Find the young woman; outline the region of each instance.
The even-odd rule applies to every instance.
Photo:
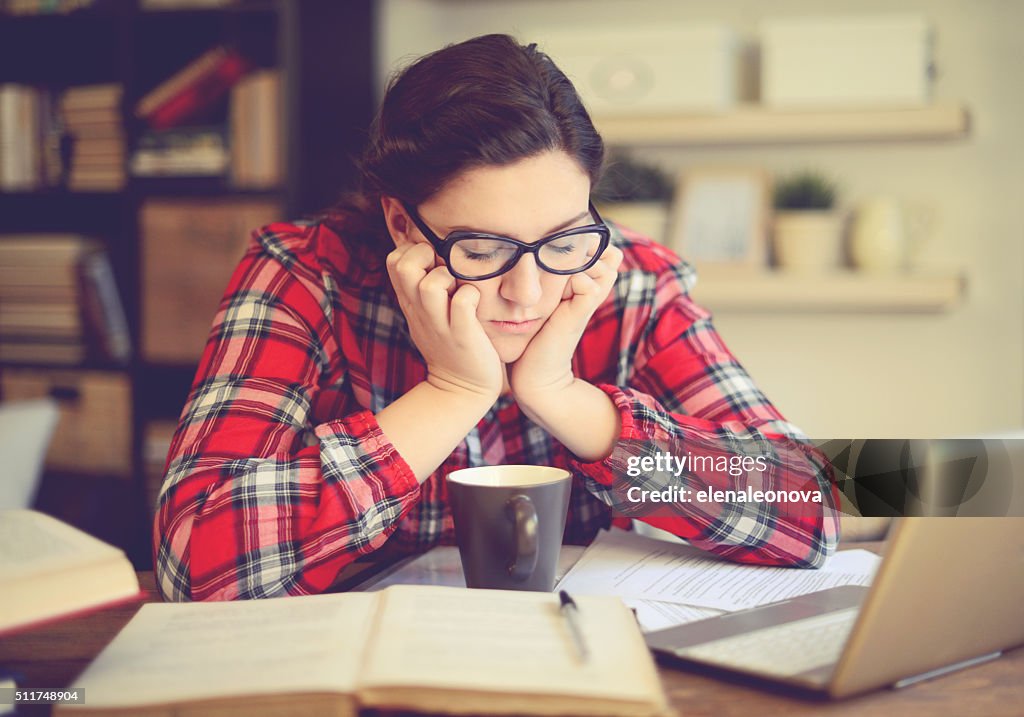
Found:
[[[575,475],[565,541],[585,544],[620,513],[625,457],[664,451],[679,456],[709,441],[756,444],[779,469],[765,485],[793,482],[828,490],[827,472],[738,364],[687,292],[696,280],[692,269],[664,247],[604,222],[588,199],[602,169],[603,145],[572,85],[546,55],[507,36],[489,35],[448,47],[418,60],[391,82],[362,160],[363,191],[316,221],[274,224],[258,231],[227,288],[172,446],[155,527],[155,570],[164,598],[178,600],[230,599],[324,592],[348,562],[374,551],[410,552],[454,541],[444,475],[467,466],[520,463],[561,466]],[[784,514],[768,506],[739,511],[708,504],[647,520],[731,560],[777,565],[817,567],[836,546],[836,521],[820,503]],[[714,479],[695,471],[691,481],[713,485]],[[659,488],[658,477],[645,477],[645,488]]]

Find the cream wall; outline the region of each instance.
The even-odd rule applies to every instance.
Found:
[[[927,236],[918,249],[916,266],[964,268],[969,284],[964,302],[948,313],[920,315],[828,315],[719,313],[715,322],[725,341],[783,413],[814,437],[918,437],[993,431],[1024,426],[1024,84],[1018,75],[1024,66],[1024,3],[1013,0],[777,0],[621,1],[591,0],[387,0],[381,4],[380,82],[397,64],[449,42],[488,32],[511,32],[525,40],[551,26],[596,25],[628,31],[631,24],[717,20],[752,38],[759,19],[770,16],[915,11],[928,16],[935,28],[938,75],[934,88],[935,99],[965,102],[973,124],[968,139],[950,142],[869,143],[721,149],[651,150],[645,155],[672,170],[707,164],[760,165],[779,172],[811,166],[827,170],[840,181],[843,204],[848,207],[870,195],[893,195],[929,218]]]

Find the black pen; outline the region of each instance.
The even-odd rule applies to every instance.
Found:
[[[560,614],[565,618],[577,650],[579,656],[581,660],[587,660],[589,655],[588,650],[581,631],[578,620],[578,608],[574,600],[564,589],[559,592],[560,604]]]

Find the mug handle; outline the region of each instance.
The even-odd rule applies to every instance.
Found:
[[[515,543],[515,553],[512,558],[512,562],[507,566],[508,574],[515,580],[522,581],[528,579],[534,572],[538,557],[538,522],[536,509],[531,499],[526,495],[519,494],[510,498],[506,505],[507,515],[513,522],[513,527]]]

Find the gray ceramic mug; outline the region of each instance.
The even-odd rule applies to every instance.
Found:
[[[464,469],[447,474],[447,485],[452,506],[457,541],[467,587],[475,588],[549,591],[553,589],[564,530],[571,487],[571,474],[565,470],[549,467],[522,465],[506,465]]]

